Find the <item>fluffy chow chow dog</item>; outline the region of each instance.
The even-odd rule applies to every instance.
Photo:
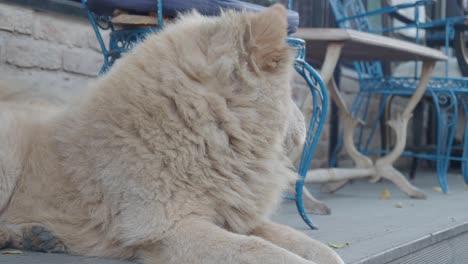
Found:
[[[289,84],[292,67],[292,53],[285,42],[286,32],[286,12],[282,6],[276,5],[259,14],[227,12],[218,17],[204,17],[196,13],[186,15],[160,33],[150,37],[117,63],[109,73],[95,82],[84,97],[63,108],[35,102],[27,103],[9,99],[4,94],[0,109],[0,248],[5,246],[44,251],[139,260],[146,264],[219,263],[257,263],[280,264],[343,263],[336,253],[320,243],[288,227],[270,222],[267,218],[281,198],[281,193],[296,176],[286,156],[285,142],[300,144],[303,128],[302,118],[290,118],[298,113],[291,99]]]

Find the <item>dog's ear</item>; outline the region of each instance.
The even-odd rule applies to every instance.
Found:
[[[248,55],[248,59],[249,65],[253,71],[258,72],[258,71],[275,72],[284,64],[289,61],[290,52],[286,42],[288,21],[287,20],[287,11],[283,5],[275,4],[264,11],[259,13],[253,14],[249,17],[249,23],[247,23],[243,38],[244,46]]]

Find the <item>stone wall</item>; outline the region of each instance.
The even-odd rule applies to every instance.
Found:
[[[0,80],[17,81],[31,85],[38,89],[48,92],[52,91],[71,97],[85,87],[88,80],[96,77],[103,60],[94,34],[87,20],[78,18],[34,11],[26,7],[0,3]]]

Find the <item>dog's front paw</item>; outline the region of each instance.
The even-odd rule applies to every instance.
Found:
[[[9,233],[4,230],[0,229],[0,249],[2,249],[8,246],[8,245],[10,241],[10,237]]]
[[[60,239],[55,236],[48,230],[41,226],[36,225],[32,225],[23,228],[22,246],[25,250],[42,252],[53,253],[66,253],[66,247]]]

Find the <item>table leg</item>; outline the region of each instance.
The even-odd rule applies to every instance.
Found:
[[[335,82],[332,77],[339,59],[344,43],[329,43],[327,49],[320,73],[322,79],[327,86],[327,88],[333,101],[337,106],[341,117],[342,116],[351,116],[346,104],[337,87]],[[342,170],[336,173],[335,173],[329,169],[323,169],[321,170],[314,170],[314,175],[306,179],[307,182],[321,182],[325,184],[321,187],[324,189],[330,190],[330,192],[335,191],[344,186],[347,182],[347,177],[356,178],[352,175],[361,176],[367,173],[357,172],[353,172],[350,174],[342,173],[350,170]],[[312,114],[312,98],[308,97],[304,103],[307,107],[304,111],[305,119],[309,120]],[[367,158],[362,155],[356,154],[352,157],[356,157],[355,164],[364,164],[367,166],[359,166],[362,168],[369,167],[368,165]],[[345,176],[345,179],[340,180],[337,178]],[[363,159],[358,159],[361,155]],[[370,166],[372,166],[372,162],[370,162]],[[296,164],[299,161],[295,160]],[[326,179],[328,175],[329,180]]]
[[[325,57],[322,68],[320,72],[320,75],[323,81],[326,85],[328,90],[329,83],[332,79],[333,73],[336,67],[338,60],[340,56],[343,45],[342,43],[332,43],[328,45]],[[305,119],[309,120],[312,114],[313,109],[312,108],[312,97],[310,96],[305,99],[304,105],[307,107],[304,110]],[[329,91],[333,101],[337,104],[339,104],[340,112],[342,107],[346,108],[346,104],[344,102],[343,98],[335,91]]]
[[[373,167],[372,161],[368,158],[360,153],[356,148],[353,141],[354,135],[354,128],[360,121],[354,119],[349,111],[343,98],[337,87],[336,83],[332,77],[343,47],[343,43],[330,43],[327,47],[327,49],[321,72],[322,79],[327,85],[328,90],[332,99],[338,107],[340,115],[344,121],[344,141],[346,150],[356,165],[356,168],[363,169],[355,171],[351,169],[337,169],[335,172],[334,169],[320,170],[313,170],[314,176],[309,177],[308,181],[318,182],[326,182],[326,174],[331,182],[329,187],[327,188],[335,190],[343,186],[348,181],[345,179],[350,179],[360,177],[367,177],[373,175],[372,170],[368,169]],[[310,111],[306,111],[306,119],[311,115],[312,109],[307,109]],[[306,105],[311,105],[311,102],[306,101]]]
[[[328,85],[328,84],[332,78],[341,53],[343,47],[343,43],[331,43],[327,45],[327,50],[325,56],[325,57],[320,74],[324,83]]]
[[[338,107],[341,119],[344,120],[344,141],[346,150],[358,168],[369,168],[373,166],[370,159],[360,153],[356,148],[353,141],[354,135],[354,130],[355,126],[363,122],[353,118],[352,115],[348,109],[344,100],[332,76],[337,64],[343,45],[342,43],[331,43],[327,46],[327,50],[321,73],[322,78],[327,85],[328,90],[332,99],[337,106]]]
[[[391,181],[411,197],[416,198],[426,198],[425,194],[417,188],[411,185],[404,176],[403,174],[398,171],[393,167],[393,163],[399,158],[405,149],[407,136],[407,126],[409,121],[412,116],[412,112],[423,96],[427,87],[432,72],[435,64],[435,61],[426,61],[424,62],[419,84],[415,92],[411,98],[402,114],[401,114],[395,119],[388,121],[388,125],[395,131],[397,141],[394,149],[388,154],[378,159],[375,163],[377,174],[376,176],[385,178]]]
[[[402,116],[409,119],[411,116],[413,111],[416,106],[421,100],[424,95],[425,92],[435,65],[435,61],[424,61],[423,64],[420,80],[419,84],[415,92],[408,103],[404,111]]]
[[[332,98],[340,110],[344,123],[344,135],[345,149],[356,164],[356,168],[344,169],[330,169],[312,170],[307,173],[311,176],[306,178],[306,182],[311,183],[321,183],[333,180],[335,185],[328,190],[340,187],[349,179],[373,176],[373,181],[377,181],[381,176],[391,181],[412,198],[426,198],[425,194],[417,188],[411,185],[401,173],[393,167],[393,163],[400,157],[404,150],[406,145],[407,124],[412,115],[412,112],[424,94],[435,64],[434,60],[424,62],[419,84],[415,92],[411,98],[404,111],[395,119],[388,122],[389,126],[395,131],[397,140],[395,148],[388,154],[380,158],[373,164],[372,160],[360,153],[356,148],[354,144],[354,130],[359,121],[354,119],[347,108],[334,82],[331,77],[340,53],[342,46],[336,45],[330,45],[328,48],[322,74],[323,79],[327,81],[329,91]]]

